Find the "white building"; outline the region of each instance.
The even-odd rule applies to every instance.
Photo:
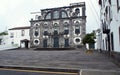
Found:
[[[29,47],[29,42],[30,38],[29,34],[30,26],[25,26],[27,27],[17,27],[9,29],[8,33],[9,35],[9,43],[11,44],[15,44],[19,46],[17,47]]]
[[[101,29],[100,27],[101,31],[100,29],[101,32],[99,33],[101,41],[100,42],[100,46],[102,47],[99,47],[103,50],[107,50],[106,51],[111,54],[112,53],[120,52],[120,0],[99,0],[100,10],[101,27]]]

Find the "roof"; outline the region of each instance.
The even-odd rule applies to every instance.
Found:
[[[22,27],[17,27],[9,29],[10,30],[17,30],[26,29],[30,29],[30,26],[26,26]]]
[[[41,9],[41,11],[47,10],[51,10],[63,8],[69,8],[79,6],[83,7],[81,6],[85,6],[85,2],[79,2],[77,3],[72,3],[68,6],[59,7],[53,8]]]

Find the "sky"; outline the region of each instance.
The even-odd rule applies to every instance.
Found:
[[[87,15],[86,31],[87,33],[92,32],[94,30],[98,29],[99,27],[100,22],[98,21],[100,21],[99,14],[100,14],[99,9],[98,0],[0,0],[0,32],[4,31],[11,28],[25,26],[30,26],[30,22],[29,22],[31,18],[34,18],[36,14],[31,14],[31,12],[40,12],[40,9],[52,8],[57,7],[69,6],[70,3],[82,2],[86,2],[86,17]]]

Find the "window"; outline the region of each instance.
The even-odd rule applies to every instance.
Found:
[[[68,30],[64,30],[64,34],[66,35],[69,34],[69,30],[67,29]]]
[[[111,40],[112,50],[114,50],[114,42],[113,31],[111,34]]]
[[[108,0],[110,4],[111,4],[111,0]]]
[[[105,10],[106,14],[108,14],[108,5]]]
[[[51,13],[50,12],[46,14],[48,15],[45,16],[45,19],[51,19]]]
[[[67,13],[64,11],[61,12],[61,17],[64,18],[68,17],[67,16]]]
[[[39,31],[35,30],[35,36],[37,37],[39,33],[37,32]]]
[[[10,33],[10,38],[14,38],[14,33]]]
[[[54,35],[58,35],[58,31],[56,30],[54,30]]]
[[[44,35],[47,36],[48,35],[48,31],[44,31]]]
[[[117,11],[119,11],[120,7],[120,0],[117,0]]]
[[[58,19],[59,17],[59,12],[58,11],[54,11],[53,13],[53,17],[54,19]]]
[[[38,44],[38,40],[33,41],[37,44]]]
[[[35,46],[36,44],[36,46],[40,44],[40,40],[39,39],[35,39],[33,42]]]
[[[102,0],[99,0],[99,4],[102,5]]]
[[[80,39],[78,38],[74,41],[79,42],[80,42]]]
[[[25,30],[21,30],[21,36],[25,36]]]
[[[75,34],[79,34],[80,33],[80,29],[75,29]]]

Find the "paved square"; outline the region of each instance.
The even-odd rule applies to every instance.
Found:
[[[14,50],[0,51],[0,65],[9,65],[26,66],[43,67],[49,67],[60,68],[64,68],[81,69],[92,69],[109,70],[120,70],[120,68],[112,62],[112,60],[107,56],[98,52],[93,52],[93,54],[86,54],[85,50],[72,50],[56,51],[37,51],[33,50],[29,49],[31,50]]]

